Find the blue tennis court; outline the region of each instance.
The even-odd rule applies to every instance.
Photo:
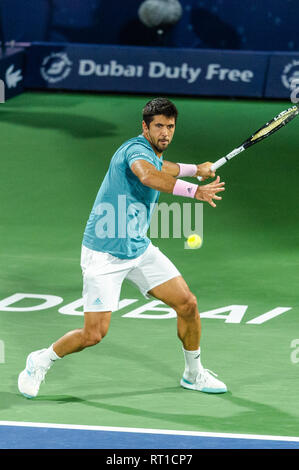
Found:
[[[33,423],[15,423],[0,423],[0,448],[5,449],[299,449],[299,438],[292,437],[235,435],[211,433],[163,432],[155,430],[145,430],[144,432],[136,430],[112,430],[89,426],[69,426]]]

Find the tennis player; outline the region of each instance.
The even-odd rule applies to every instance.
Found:
[[[182,344],[185,363],[185,368],[179,384],[187,389],[210,393],[222,393],[227,391],[226,385],[215,377],[216,375],[202,366],[200,356],[201,322],[195,295],[191,292],[186,282],[176,267],[150,240],[146,235],[149,226],[154,205],[158,200],[160,192],[207,202],[213,207],[217,207],[214,200],[220,200],[219,192],[224,191],[224,184],[218,177],[208,184],[199,185],[184,181],[180,178],[201,176],[204,180],[215,177],[215,173],[211,170],[211,162],[200,164],[181,164],[163,160],[163,154],[173,139],[178,113],[174,104],[166,98],[155,98],[146,104],[143,110],[142,134],[125,142],[112,157],[108,171],[101,185],[87,223],[82,242],[81,263],[83,280],[84,324],[82,329],[70,331],[47,348],[32,352],[27,358],[25,369],[19,374],[18,383],[19,391],[28,398],[36,397],[47,372],[56,361],[68,355],[97,344],[107,335],[112,312],[118,309],[119,300],[122,283],[126,279],[134,283],[146,298],[155,297],[175,310],[177,314],[177,332]]]

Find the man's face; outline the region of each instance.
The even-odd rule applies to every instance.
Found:
[[[143,133],[144,135],[154,148],[158,154],[162,154],[166,150],[168,146],[171,142],[174,134],[175,128],[175,117],[167,117],[163,115],[155,115],[152,121],[150,123],[148,128],[146,124],[143,120]]]

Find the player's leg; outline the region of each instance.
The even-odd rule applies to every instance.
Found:
[[[69,332],[62,337],[48,348],[43,349],[32,352],[27,358],[25,369],[19,374],[18,381],[18,389],[25,397],[32,398],[37,396],[41,384],[44,379],[46,374],[55,361],[69,354],[80,351],[88,347],[98,344],[107,334],[109,327],[111,315],[111,311],[106,312],[86,312],[84,315],[84,327],[81,329],[77,329]]]
[[[184,376],[189,382],[194,382],[199,372],[202,368],[200,357],[200,348],[201,326],[200,315],[199,315],[196,296],[192,293],[182,276],[177,276],[159,285],[148,291],[148,294],[158,299],[175,310],[177,314],[177,334],[182,343],[185,362]]]
[[[26,367],[19,375],[18,383],[19,391],[24,395],[30,397],[35,397],[44,378],[49,368],[53,365],[55,361],[69,354],[80,351],[101,341],[108,331],[112,311],[117,309],[122,282],[126,274],[126,270],[123,261],[119,260],[120,265],[118,270],[116,264],[116,258],[111,264],[109,256],[106,253],[94,252],[83,247],[81,259],[81,263],[83,278],[83,294],[84,316],[84,324],[83,328],[71,331],[54,343],[48,348],[36,351],[28,355],[26,362]]]
[[[111,318],[111,311],[106,312],[84,312],[84,327],[81,329],[77,329],[69,332],[53,344],[53,350],[56,354],[60,358],[72,353],[81,351],[86,348],[97,344],[107,335]]]
[[[185,362],[185,370],[181,381],[181,385],[186,388],[212,393],[221,393],[227,390],[225,384],[216,379],[201,365],[200,352],[201,322],[195,295],[191,292],[187,284],[173,263],[156,247],[151,244],[144,254],[140,258],[138,265],[128,274],[127,278],[138,286],[142,293],[147,297],[151,295],[168,305],[176,311],[177,315],[177,333],[182,343]]]
[[[127,279],[137,285],[145,297],[152,295],[165,303],[174,309],[177,313],[177,327],[178,335],[182,342],[184,349],[189,350],[198,350],[200,342],[201,330],[201,325],[200,318],[197,306],[197,300],[194,294],[190,290],[187,284],[177,269],[169,259],[156,247],[150,244],[144,255],[141,256],[138,265],[127,275]]]
[[[227,391],[226,385],[222,382],[214,377],[216,374],[211,375],[211,372],[203,368],[200,358],[200,344],[201,326],[196,297],[192,294],[183,278],[179,276],[163,283],[148,291],[148,293],[173,308],[177,314],[177,329],[179,338],[182,342],[185,361],[185,369],[180,384],[185,388],[210,393],[222,393]]]
[[[82,245],[81,260],[81,265],[83,277],[83,293],[84,317],[84,325],[82,329],[77,329],[69,332],[53,344],[53,351],[59,357],[63,357],[69,354],[80,351],[88,347],[95,345],[101,341],[107,333],[109,328],[112,311],[117,309],[120,293],[121,286],[126,273],[126,269],[125,262],[102,252],[96,252],[87,248]],[[117,262],[120,266],[117,270]]]
[[[148,294],[160,300],[175,310],[177,314],[177,332],[185,350],[190,351],[197,351],[200,346],[201,326],[200,316],[198,310],[196,297],[190,290],[182,276],[177,276],[164,283],[163,283],[147,292]]]

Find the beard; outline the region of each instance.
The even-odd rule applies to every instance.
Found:
[[[152,140],[151,143],[155,149],[156,150],[160,153],[164,152],[167,148],[170,142],[167,140],[165,147],[163,144],[163,146],[159,144],[159,142],[158,140],[155,144]]]

